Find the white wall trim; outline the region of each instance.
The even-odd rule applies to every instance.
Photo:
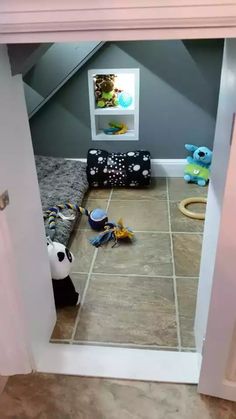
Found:
[[[184,168],[186,164],[186,159],[152,159],[151,162],[152,173],[152,177],[183,177],[184,169]],[[75,160],[80,161],[86,163],[88,159],[84,158],[74,158],[76,159],[72,158],[67,160]]]
[[[182,352],[140,349],[85,345],[75,345],[49,343],[38,362],[36,366],[38,372],[72,375],[96,377],[137,380],[185,383],[198,384],[200,367],[199,354],[192,352]]]
[[[186,159],[152,159],[151,161],[152,173],[152,177],[183,177],[184,169],[184,168],[186,164]]]
[[[84,39],[102,40],[125,39],[155,39],[155,34],[158,39],[165,38],[183,38],[200,37],[199,30],[201,31],[201,37],[232,37],[236,35],[236,5],[233,1],[215,0],[177,0],[131,0],[127,0],[123,3],[117,0],[101,0],[98,7],[97,0],[78,0],[58,0],[55,9],[55,0],[47,0],[47,2],[36,2],[21,0],[5,0],[0,3],[0,42],[10,43],[19,42],[41,42],[46,41],[59,42],[64,38],[77,40]]]

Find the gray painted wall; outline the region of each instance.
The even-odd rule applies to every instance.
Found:
[[[183,158],[186,154],[184,148],[186,142],[206,145],[211,147],[213,143],[221,68],[223,45],[223,40],[204,40],[200,41],[145,41],[108,43],[90,60],[88,64],[67,83],[53,98],[49,103],[42,108],[30,122],[35,153],[39,154],[66,157],[86,157],[88,147],[100,147],[112,151],[126,151],[136,148],[147,148],[151,153],[153,158]],[[121,68],[123,67],[140,67],[140,139],[137,143],[120,140],[109,142],[91,142],[89,107],[87,75],[88,68]]]
[[[24,74],[29,71],[52,44],[48,43],[41,44],[39,43],[35,43],[31,44],[8,44],[8,52],[11,66],[12,74],[14,75],[20,73]]]
[[[66,78],[68,74],[72,72],[76,66],[78,66],[80,62],[84,60],[87,55],[91,53],[92,50],[98,46],[99,42],[97,41],[88,41],[90,42],[66,43],[54,43],[28,73],[24,78],[24,81],[32,87],[37,92],[45,98]]]

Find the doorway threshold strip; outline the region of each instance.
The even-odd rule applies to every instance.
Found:
[[[120,348],[102,346],[82,345],[73,345],[63,344],[57,345],[48,343],[37,362],[36,366],[37,372],[94,377],[135,380],[154,381],[197,384],[199,380],[200,367],[201,361],[198,353],[142,349]]]

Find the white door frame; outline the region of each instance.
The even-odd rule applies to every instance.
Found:
[[[81,0],[79,6],[77,0],[68,0],[65,5],[63,0],[57,1],[57,11],[54,10],[54,1],[50,0],[38,9],[38,5],[28,0],[13,0],[9,2],[4,0],[0,6],[0,43],[75,41],[84,40],[106,40],[171,39],[236,37],[236,4],[219,0],[208,0],[207,4],[202,0],[179,0],[177,5],[175,0],[159,0],[158,6],[156,0],[144,0],[115,1],[101,0],[98,9],[96,0],[87,1]],[[162,375],[172,368],[172,364],[161,351],[157,354],[153,351],[129,350],[110,348],[110,355],[105,352],[107,348],[89,347],[80,347],[76,365],[78,374],[91,375],[96,367],[100,372],[99,376],[106,376],[113,371],[112,376],[123,378],[129,378],[131,373],[132,378],[143,379],[167,379]],[[68,373],[76,373],[71,367],[69,357],[76,351],[75,347],[66,345],[57,345],[50,345],[44,341],[41,347],[40,358],[37,353],[36,365],[38,370],[54,371],[57,363],[62,365],[61,372]],[[186,377],[180,381],[191,382],[198,382],[198,354],[187,354],[182,364],[180,360],[183,354],[177,353],[173,357],[173,364],[178,363],[175,381],[179,381],[177,377],[181,370],[190,368],[191,373],[186,372]],[[218,258],[219,246],[216,258],[217,271],[213,273],[213,284],[219,272],[227,275],[227,267],[224,258]],[[155,362],[162,359],[165,368],[160,368]],[[117,368],[114,368],[114,356],[118,359]],[[142,358],[143,369],[137,368]],[[199,343],[203,335],[203,331],[198,335]],[[123,351],[128,351],[125,361]],[[152,363],[146,360],[147,354]],[[108,372],[109,359],[111,368]],[[130,363],[127,361],[129,351]],[[154,353],[157,358],[153,359]]]

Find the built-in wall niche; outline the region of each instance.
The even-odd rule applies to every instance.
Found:
[[[130,141],[139,139],[139,69],[94,69],[88,71],[89,95],[92,140],[97,141]]]

